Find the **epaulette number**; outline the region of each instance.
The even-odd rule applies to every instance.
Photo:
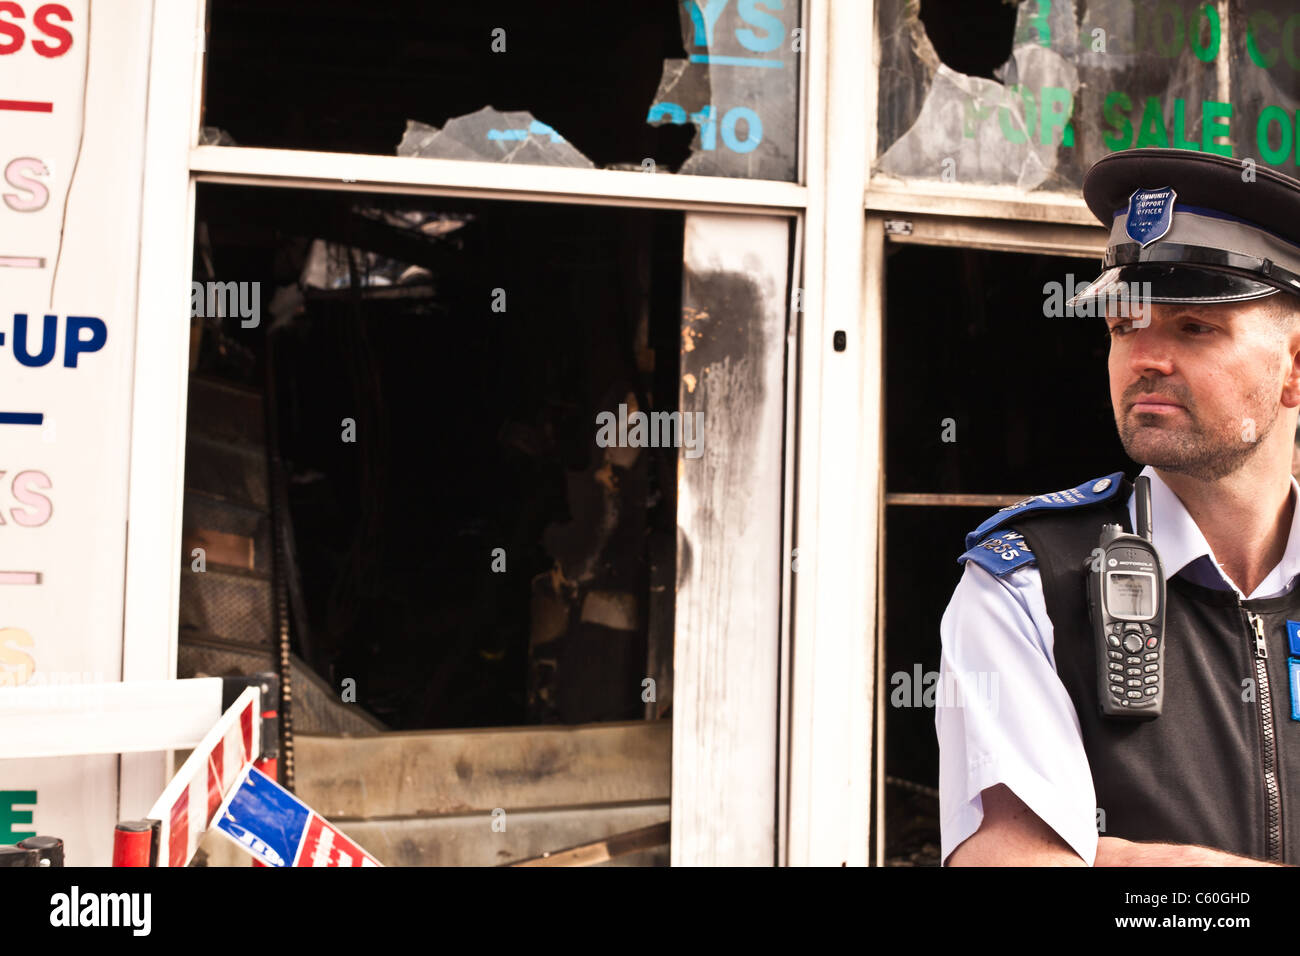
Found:
[[[1006,533],[982,542],[979,546],[998,555],[1002,560],[1012,561],[1024,554],[1031,554],[1032,550],[1025,541],[1023,535],[1013,531],[1007,531]]]

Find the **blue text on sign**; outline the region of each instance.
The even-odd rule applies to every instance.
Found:
[[[30,349],[29,318],[26,313],[14,313],[12,347],[15,359],[24,367],[42,367],[48,365],[55,357],[58,346],[58,316],[48,314],[43,317],[39,348],[34,352]],[[99,351],[105,345],[107,338],[107,325],[101,318],[87,316],[68,316],[65,325],[63,367],[76,369],[80,355]],[[6,345],[6,335],[0,331],[0,346]]]

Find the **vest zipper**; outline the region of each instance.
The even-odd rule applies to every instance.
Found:
[[[1266,809],[1266,825],[1265,829],[1267,860],[1277,862],[1281,861],[1281,846],[1280,793],[1277,776],[1277,759],[1271,693],[1267,669],[1267,650],[1262,617],[1248,610],[1247,617],[1253,631],[1254,645],[1253,658],[1257,683],[1262,739],[1262,756]]]

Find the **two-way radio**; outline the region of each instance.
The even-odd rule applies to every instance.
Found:
[[[1160,716],[1163,697],[1163,664],[1166,589],[1163,568],[1152,542],[1150,478],[1142,475],[1135,480],[1137,534],[1126,534],[1118,523],[1103,525],[1098,546],[1087,560],[1089,609],[1096,648],[1099,707],[1103,716],[1125,718],[1148,718]]]

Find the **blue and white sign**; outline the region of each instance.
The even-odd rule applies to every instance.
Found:
[[[308,806],[268,777],[250,766],[234,787],[214,826],[239,844],[248,852],[268,866],[283,867],[293,864],[312,812]]]
[[[379,861],[292,794],[266,775],[249,765],[235,785],[218,813],[214,827],[265,865],[275,867],[328,867],[379,866]]]
[[[1176,194],[1173,189],[1165,187],[1160,189],[1137,190],[1131,195],[1126,221],[1126,232],[1129,237],[1144,247],[1164,237],[1171,228]]]

